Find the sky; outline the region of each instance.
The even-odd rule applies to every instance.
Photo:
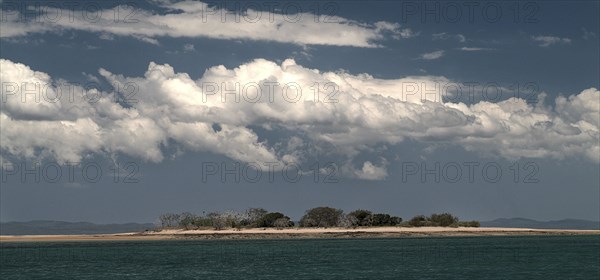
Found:
[[[489,220],[506,217],[523,217],[541,220],[576,219],[600,220],[600,4],[596,1],[465,2],[429,1],[362,1],[213,2],[156,0],[152,1],[1,1],[0,62],[2,100],[0,114],[0,158],[1,162],[0,221],[59,220],[105,223],[154,222],[161,213],[190,211],[196,213],[261,207],[299,219],[307,208],[326,205],[349,211],[362,208],[408,218],[420,214],[451,212],[462,219]]]

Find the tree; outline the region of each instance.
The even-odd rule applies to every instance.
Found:
[[[403,220],[399,217],[395,216],[391,216],[388,214],[381,213],[377,214],[373,214],[371,211],[359,209],[351,212],[346,216],[349,217],[353,227],[362,226],[394,226],[400,224]]]
[[[409,221],[409,225],[414,227],[418,227],[425,226],[427,223],[427,219],[426,217],[422,215],[419,215],[414,217]]]
[[[238,228],[242,225],[242,221],[247,220],[248,218],[247,214],[234,211],[228,211],[221,213],[222,219],[226,220],[225,221],[225,225],[232,228]]]
[[[356,221],[356,223],[352,225],[354,226],[372,226],[373,224],[373,218],[372,213],[371,211],[359,209],[351,212],[347,215],[354,217]]]
[[[349,227],[355,228],[360,225],[359,224],[358,219],[354,216],[349,214],[344,216],[343,216],[338,223],[338,226],[340,227],[351,228]]]
[[[226,225],[226,221],[225,219],[220,213],[216,212],[212,212],[207,215],[211,222],[211,224],[216,230],[220,230],[223,229]]]
[[[272,213],[268,213],[261,218],[257,223],[258,227],[276,227],[275,222],[280,219],[287,219],[287,221],[290,221],[290,218],[281,213],[277,212],[270,212]]]
[[[210,219],[206,217],[202,216],[195,216],[193,222],[192,220],[192,225],[196,227],[196,229],[200,228],[201,227],[205,227],[212,226],[212,223]]]
[[[179,215],[179,225],[180,227],[184,227],[187,231],[192,226],[194,221],[196,217],[195,215],[189,212],[185,212]]]
[[[432,214],[429,219],[432,224],[432,225],[437,226],[447,227],[452,225],[458,223],[459,219],[456,217],[448,213],[445,213],[441,214]]]
[[[373,215],[373,226],[381,226],[388,225],[390,221],[390,217],[391,218],[389,214],[383,214],[379,213]]]
[[[306,227],[329,227],[336,226],[342,216],[343,212],[342,210],[329,207],[317,207],[307,211],[300,221],[300,225]]]
[[[164,228],[172,228],[178,226],[179,222],[179,218],[180,219],[178,214],[168,213],[166,213],[159,216],[159,219],[161,223],[161,227]]]
[[[278,228],[279,229],[280,229],[293,226],[294,223],[292,222],[291,221],[289,217],[285,216],[284,217],[276,219],[273,223],[273,226]]]
[[[246,212],[248,217],[247,221],[244,221],[244,224],[249,226],[258,227],[258,223],[268,212],[268,211],[262,208],[249,208]]]
[[[390,226],[391,225],[393,226],[400,225],[402,222],[402,218],[397,216],[392,216],[390,220],[391,222]]]
[[[303,217],[299,222],[299,226],[304,227],[316,227],[318,223],[317,222],[317,221],[311,218],[307,217]]]
[[[394,226],[399,224],[403,220],[399,217],[393,216],[391,216],[388,214],[375,214],[371,217],[373,217],[373,223],[372,221],[373,226]]]

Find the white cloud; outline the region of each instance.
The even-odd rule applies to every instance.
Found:
[[[20,19],[20,14],[10,13],[0,33],[0,37],[4,38],[51,31],[76,30],[100,33],[101,38],[110,40],[115,36],[130,36],[152,44],[159,44],[157,38],[165,36],[178,38],[183,37],[189,38],[202,37],[237,40],[242,39],[271,41],[304,45],[325,45],[367,47],[379,47],[378,41],[385,39],[386,34],[396,39],[417,36],[409,28],[402,28],[398,23],[381,22],[367,24],[336,16],[317,15],[304,12],[296,14],[249,10],[241,14],[222,8],[212,7],[205,3],[193,1],[183,1],[175,3],[162,3],[163,7],[169,12],[165,14],[158,14],[143,10],[138,10],[134,14],[115,21],[115,9],[97,11],[102,16],[93,22],[84,18],[83,13],[73,13],[69,10],[58,10],[63,16],[59,16],[57,20],[44,20],[43,15],[38,19],[26,21]]]
[[[0,28],[0,38],[8,38],[24,36],[33,33],[44,33],[49,31],[56,30],[52,26],[33,21],[21,21],[19,13],[11,13],[0,10],[0,12],[2,15],[2,28]]]
[[[588,39],[595,38],[596,36],[596,34],[594,32],[590,31],[589,32],[586,28],[582,28],[582,32],[583,32],[582,38],[585,40],[590,40]]]
[[[114,101],[114,93],[101,93],[102,97],[87,101],[85,96],[95,96],[96,92],[89,92],[79,86],[53,81],[47,74],[33,71],[25,65],[2,59],[0,60],[1,70],[2,96],[6,102],[2,102],[0,116],[2,125],[1,130],[2,152],[15,156],[29,158],[52,158],[60,162],[78,162],[89,153],[122,153],[154,162],[162,161],[164,157],[160,147],[168,144],[167,140],[171,139],[192,150],[209,151],[224,154],[236,160],[245,161],[251,159],[263,162],[276,162],[277,158],[271,149],[266,148],[263,143],[258,142],[258,138],[254,132],[242,126],[233,126],[223,125],[222,131],[214,132],[211,127],[212,122],[191,121],[187,122],[166,116],[159,112],[155,114],[143,115],[141,111],[135,108],[125,108]],[[38,101],[34,94],[23,95],[22,84],[27,84],[28,93],[37,86]],[[75,93],[56,98],[58,92]],[[106,71],[100,71],[101,75],[106,75]]]
[[[489,51],[494,50],[493,48],[489,48],[473,47],[463,47],[459,50],[470,52],[483,51]]]
[[[538,43],[540,47],[548,47],[552,45],[559,44],[569,44],[571,43],[571,39],[567,38],[563,38],[552,36],[532,36],[531,39]]]
[[[82,72],[82,74],[88,81],[92,82],[97,83],[99,84],[100,82],[99,78],[97,76],[84,72]]]
[[[383,21],[379,21],[374,24],[375,28],[376,27],[375,31],[379,33],[384,33],[387,31],[392,33],[392,38],[397,39],[406,38],[410,38],[418,36],[419,35],[418,31],[417,33],[413,32],[410,28],[401,28],[401,25],[397,23],[392,23]]]
[[[432,39],[435,40],[442,40],[455,39],[460,42],[462,43],[466,42],[466,38],[464,35],[460,34],[450,34],[443,32],[442,33],[438,33],[432,34]]]
[[[193,44],[187,43],[188,44],[184,44],[183,48],[185,52],[190,52],[195,51],[195,46]]]
[[[289,59],[279,64],[263,59],[257,59],[232,69],[217,65],[207,69],[199,80],[194,80],[186,73],[178,73],[170,66],[151,62],[143,77],[126,77],[101,69],[99,74],[115,86],[133,84],[137,87],[136,101],[126,108],[115,102],[111,92],[105,92],[93,102],[83,98],[63,99],[53,103],[44,100],[33,102],[33,96],[26,95],[26,102],[22,102],[22,92],[6,86],[2,88],[3,104],[0,112],[3,161],[15,157],[49,157],[61,161],[76,161],[93,153],[124,154],[155,162],[164,160],[165,146],[175,145],[179,149],[217,153],[242,162],[302,162],[311,149],[342,158],[342,162],[351,162],[360,152],[374,160],[364,160],[361,168],[353,171],[354,176],[367,179],[386,178],[385,164],[376,165],[372,162],[380,157],[376,149],[382,145],[397,145],[407,139],[439,145],[458,145],[469,151],[508,158],[549,158],[582,157],[600,163],[599,142],[600,92],[593,87],[575,95],[557,98],[555,108],[542,104],[530,105],[525,100],[514,98],[494,103],[482,101],[472,105],[442,102],[439,84],[452,82],[443,77],[426,76],[391,79],[378,79],[366,74],[353,75],[342,72],[327,72],[306,68]],[[1,84],[49,84],[49,95],[61,91],[61,80],[53,80],[48,74],[34,71],[25,65],[1,59]],[[284,143],[259,140],[259,135],[251,128],[257,126],[291,135]],[[286,86],[295,83],[302,89],[301,98],[294,102],[284,99]],[[209,84],[234,90],[238,85],[239,103],[233,94],[225,95],[210,89]],[[330,90],[326,86],[336,85],[334,103],[324,102]],[[314,100],[314,83],[320,85],[319,103]],[[269,83],[280,85],[270,88],[264,86]],[[248,101],[256,96],[260,92],[261,99]],[[405,85],[417,86],[416,92]],[[75,86],[74,93],[84,90]],[[212,129],[215,122],[221,129]]]
[[[385,162],[380,166],[374,165],[371,161],[367,161],[363,163],[362,169],[356,169],[352,170],[354,176],[360,179],[369,180],[381,180],[385,179],[388,175]]]
[[[111,34],[106,33],[102,33],[99,37],[101,39],[111,41],[115,40],[114,36]]]
[[[429,53],[425,53],[420,56],[421,59],[428,60],[433,60],[441,58],[444,55],[445,51],[441,50],[437,50],[439,51],[434,51]]]
[[[398,32],[397,36],[393,37],[396,39],[401,38],[410,38],[414,37],[419,36],[420,32],[414,32],[409,28],[404,28]]]
[[[160,45],[160,42],[156,39],[149,37],[141,35],[133,35],[131,36],[141,41],[154,45]]]

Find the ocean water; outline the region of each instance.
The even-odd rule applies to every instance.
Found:
[[[120,241],[94,242],[1,243],[0,279],[246,279],[547,279],[600,279],[600,235],[592,236],[522,236],[500,237],[460,237],[377,239],[212,240],[152,241],[124,242]]]

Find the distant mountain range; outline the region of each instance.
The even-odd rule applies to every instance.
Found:
[[[82,234],[108,234],[113,233],[136,232],[144,231],[147,229],[151,229],[155,228],[155,224],[147,223],[103,224],[97,224],[86,222],[71,222],[57,221],[37,220],[39,221],[19,222],[12,222],[0,223],[0,235],[59,235]]]
[[[553,221],[539,221],[530,219],[522,218],[501,218],[490,221],[480,222],[481,227],[497,227],[520,228],[547,229],[563,229],[600,230],[600,221],[594,221],[574,219],[565,219]]]

